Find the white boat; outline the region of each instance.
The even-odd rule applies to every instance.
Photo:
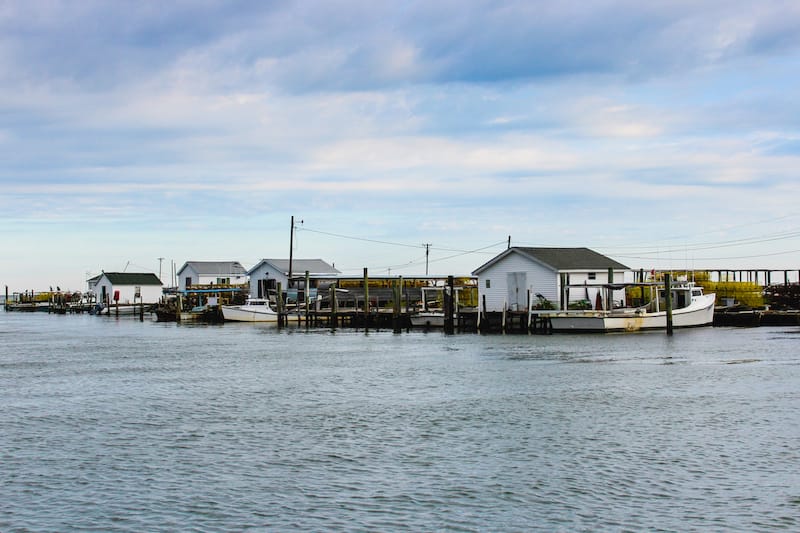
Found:
[[[421,310],[410,315],[410,322],[413,327],[422,327],[426,328],[437,327],[444,327],[445,317],[445,313],[443,309],[439,308],[444,302],[444,294],[448,289],[445,287],[421,287]],[[454,287],[454,308],[459,309],[459,294],[463,287]],[[429,306],[429,302],[433,302],[433,307]],[[454,319],[456,318],[454,313]]]
[[[443,327],[445,315],[443,311],[421,311],[410,316],[411,325],[415,327],[424,327],[428,328],[433,327]]]
[[[225,321],[255,322],[278,322],[278,313],[270,307],[268,299],[258,298],[249,298],[244,305],[229,306],[225,305],[221,306],[223,317]]]
[[[537,314],[541,317],[549,317],[553,332],[627,332],[658,329],[667,329],[667,314],[665,308],[664,288],[659,289],[659,297],[646,306],[635,308],[622,308],[606,310],[549,311]],[[673,327],[678,328],[707,326],[712,324],[714,312],[715,294],[703,294],[702,288],[690,282],[671,286]]]

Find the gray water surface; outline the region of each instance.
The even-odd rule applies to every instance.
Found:
[[[546,531],[632,530],[699,531],[800,530],[800,336],[798,328],[678,330],[672,339],[661,333],[618,335],[493,336],[289,329],[249,324],[190,326],[88,316],[0,313],[0,531],[57,531],[76,530],[129,531],[353,530]]]

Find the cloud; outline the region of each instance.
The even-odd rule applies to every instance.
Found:
[[[100,2],[4,2],[0,8],[0,149],[4,237],[33,253],[27,242],[50,243],[94,238],[91,228],[102,222],[103,241],[91,261],[101,264],[118,231],[144,255],[194,254],[199,233],[215,247],[260,257],[262,249],[282,241],[290,214],[339,233],[472,249],[506,239],[568,246],[648,241],[653,235],[689,235],[695,227],[713,227],[730,218],[745,221],[795,210],[799,106],[795,103],[800,13],[794,2],[547,2],[543,1],[389,2]],[[317,256],[347,254],[357,266],[369,265],[371,254],[355,245],[305,238]],[[408,258],[381,250],[381,262],[400,264]],[[459,271],[475,268],[466,255]]]

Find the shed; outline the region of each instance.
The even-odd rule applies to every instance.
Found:
[[[262,298],[267,296],[269,291],[275,291],[279,282],[284,289],[290,288],[288,283],[289,277],[290,263],[289,259],[263,259],[246,273],[250,276],[250,298]],[[330,279],[336,277],[341,273],[331,265],[321,259],[292,259],[291,264],[292,278],[303,277],[307,270],[311,279]],[[315,287],[313,280],[310,286]]]
[[[177,276],[179,289],[183,291],[191,286],[202,285],[241,285],[247,283],[248,279],[247,273],[244,267],[237,261],[187,261],[178,271]]]
[[[153,304],[158,302],[162,295],[162,283],[155,273],[103,272],[95,285],[95,290],[99,302],[116,303],[123,305],[136,303]]]
[[[480,299],[485,299],[487,311],[518,310],[527,309],[529,293],[534,305],[546,300],[559,310],[572,302],[585,300],[594,306],[601,291],[600,286],[613,281],[623,282],[630,271],[628,267],[606,256],[587,248],[510,247],[472,272],[478,278]],[[624,300],[624,290],[613,291],[614,300]],[[571,285],[562,293],[562,285]],[[610,271],[614,279],[608,278]]]

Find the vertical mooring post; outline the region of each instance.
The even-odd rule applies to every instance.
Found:
[[[306,327],[310,326],[309,325],[310,307],[310,273],[307,269],[305,272],[305,285],[304,289],[305,305],[305,319]]]
[[[486,319],[486,309],[487,311],[486,302],[486,295],[482,293],[480,303],[478,311],[477,322],[476,328],[479,332],[483,331],[484,326],[484,322]]]
[[[454,333],[454,323],[453,319],[454,309],[454,276],[449,275],[447,279],[447,286],[445,292],[444,310],[445,314],[444,319],[444,325],[445,333],[450,334]]]
[[[639,281],[642,285],[640,287],[640,306],[646,305],[645,304],[645,287],[643,284],[645,282],[644,271],[644,269],[640,269],[639,276]]]
[[[567,307],[566,301],[567,279],[567,273],[560,273],[560,296],[559,309],[564,311]]]
[[[276,310],[278,315],[277,319],[277,323],[279,327],[283,326],[283,315],[284,317],[283,308],[283,302],[282,283],[278,281],[277,285],[276,304]]]
[[[608,310],[613,310],[613,299],[614,289],[609,285],[608,292]],[[612,267],[608,267],[608,284],[610,285],[614,283],[614,271]]]
[[[329,289],[330,291],[330,303],[331,307],[330,314],[330,321],[332,329],[336,329],[337,323],[337,297],[336,288],[335,284],[332,284]]]
[[[369,285],[368,268],[364,266],[363,271],[363,280],[364,302],[363,306],[364,316],[364,322],[365,328],[368,322],[369,312]]]
[[[9,286],[5,285],[5,289],[4,306],[4,311],[8,311],[9,307],[9,292],[8,287]]]
[[[527,291],[527,332],[530,333],[532,324],[532,300],[531,291],[529,288]]]
[[[401,277],[393,281],[393,333],[400,333],[401,331],[400,323],[401,305]]]
[[[666,314],[666,319],[667,335],[673,335],[673,317],[672,306],[671,283],[671,273],[665,273],[664,276],[665,296]]]

